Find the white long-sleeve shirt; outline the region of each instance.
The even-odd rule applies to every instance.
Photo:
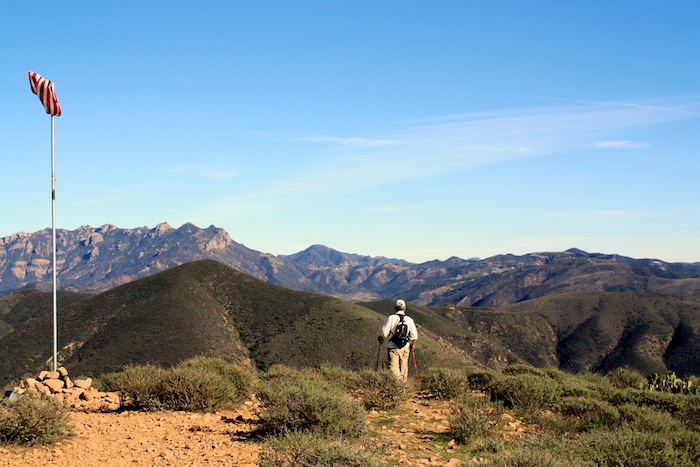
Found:
[[[400,312],[388,316],[386,321],[381,331],[382,335],[385,339],[389,338],[387,346],[390,349],[399,347],[389,339],[393,335],[400,320],[399,314],[404,315],[404,322],[408,325],[409,331],[409,337],[411,341],[418,338],[417,330],[413,319],[402,312]],[[405,344],[409,346],[409,343]]]

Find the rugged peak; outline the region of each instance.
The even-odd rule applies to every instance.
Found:
[[[117,226],[110,224],[105,224],[95,229],[95,231],[101,233],[105,233],[109,232],[113,230],[117,230],[118,228]]]
[[[31,234],[24,232],[18,232],[2,238],[0,238],[0,244],[8,244],[21,239],[26,238],[31,236]]]
[[[162,222],[158,224],[153,228],[154,233],[158,235],[174,230],[172,226],[168,225],[170,224],[166,222]]]
[[[208,252],[214,250],[220,250],[224,249],[233,243],[233,241],[229,234],[223,229],[216,229],[213,236],[206,242],[204,246],[204,250]]]

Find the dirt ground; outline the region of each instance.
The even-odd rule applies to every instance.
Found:
[[[0,447],[0,466],[53,466],[57,467],[90,466],[112,467],[133,466],[257,466],[261,447],[259,441],[250,436],[255,428],[255,404],[250,400],[236,410],[206,414],[179,412],[164,412],[146,413],[140,412],[96,413],[73,412],[71,416],[75,429],[75,436],[49,447],[24,448],[11,446]],[[447,437],[450,402],[430,399],[417,395],[390,412],[370,411],[368,418],[369,429],[375,434],[375,442],[385,448],[387,465],[430,465],[435,466],[480,464],[479,458],[467,458]],[[508,421],[505,426],[511,436],[517,436],[529,431],[527,427],[516,421]]]
[[[214,465],[237,466],[257,466],[259,446],[247,439],[253,428],[252,404],[248,402],[236,411],[220,412],[207,414],[178,412],[143,412],[95,413],[71,412],[75,432],[73,437],[49,447],[0,447],[0,465],[15,466],[54,466],[58,467],[89,466],[115,467],[130,466],[207,466]]]

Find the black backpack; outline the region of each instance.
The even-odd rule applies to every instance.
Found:
[[[403,348],[410,340],[409,333],[409,326],[404,320],[405,315],[401,314],[398,314],[400,320],[390,340],[399,348]]]

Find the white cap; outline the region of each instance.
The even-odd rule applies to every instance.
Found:
[[[406,305],[404,301],[405,300],[399,299],[396,302],[395,307],[396,311],[405,311],[406,309]]]

